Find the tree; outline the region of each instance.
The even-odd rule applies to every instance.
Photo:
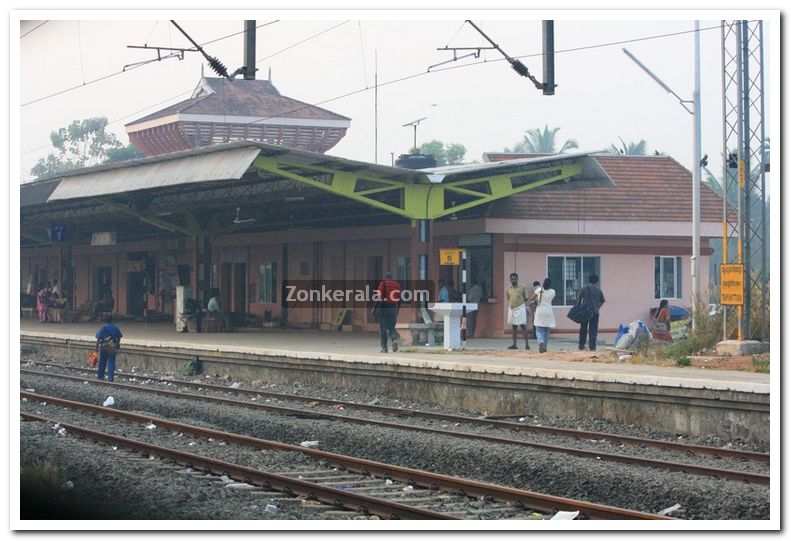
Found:
[[[110,151],[124,148],[115,135],[106,131],[108,121],[106,117],[93,117],[81,121],[76,120],[64,128],[51,132],[50,137],[53,146],[57,149],[57,154],[51,153],[45,158],[39,160],[37,164],[31,169],[31,173],[34,177],[38,178],[74,169],[96,165],[104,162],[109,156]]]
[[[638,143],[632,142],[627,144],[620,136],[619,139],[622,145],[618,146],[613,144],[610,145],[610,153],[614,154],[644,156],[646,155],[646,141],[641,139]],[[659,155],[656,152],[655,150],[655,155]]]
[[[531,153],[548,154],[563,153],[568,150],[578,148],[577,140],[571,139],[566,140],[561,146],[559,151],[556,151],[556,137],[557,133],[561,128],[554,128],[550,130],[546,124],[544,129],[537,128],[526,130],[522,141],[518,143],[511,149],[506,148],[504,152],[521,153]]]
[[[446,144],[438,140],[434,140],[424,143],[420,146],[420,154],[430,154],[434,155],[438,166],[461,164],[466,153],[466,148],[462,144],[454,143]]]
[[[114,148],[108,149],[107,154],[107,158],[103,163],[107,164],[128,161],[145,157],[146,156],[130,144],[124,147]]]

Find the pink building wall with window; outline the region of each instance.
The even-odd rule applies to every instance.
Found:
[[[634,320],[648,321],[649,309],[659,304],[659,299],[655,299],[654,284],[654,255],[644,254],[605,254],[600,254],[600,285],[607,301],[601,313],[599,327],[604,332],[617,330],[619,323],[627,324]],[[511,273],[516,272],[519,276],[520,283],[530,286],[534,280],[542,281],[547,275],[547,258],[551,255],[579,255],[572,246],[565,251],[560,244],[557,251],[549,252],[504,252],[503,281],[507,284]],[[682,299],[667,298],[671,305],[692,306],[691,291],[690,256],[685,254],[682,258]],[[569,306],[556,306],[554,310],[557,324],[556,332],[576,331],[579,327],[566,317]],[[701,287],[705,288],[708,283],[708,269],[709,255],[703,255],[701,262]],[[503,304],[502,311],[503,328],[507,329],[506,318],[506,309]],[[594,256],[599,254],[586,252],[585,256]],[[586,275],[582,283],[587,283]]]

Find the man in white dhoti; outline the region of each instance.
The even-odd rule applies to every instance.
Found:
[[[510,276],[511,286],[507,289],[508,309],[508,314],[507,321],[512,327],[512,334],[513,344],[507,349],[518,349],[517,342],[517,327],[521,327],[523,331],[525,342],[525,349],[529,350],[530,348],[528,340],[526,303],[529,298],[527,290],[524,286],[518,283],[518,275],[513,272]]]

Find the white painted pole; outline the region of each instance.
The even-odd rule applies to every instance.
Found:
[[[702,169],[701,160],[701,109],[700,52],[700,40],[699,23],[697,19],[694,24],[695,31],[694,48],[694,65],[693,118],[694,131],[693,142],[693,155],[694,165],[693,169],[692,210],[692,250],[691,267],[692,283],[691,290],[693,309],[697,308],[700,294],[700,189]],[[696,318],[692,318],[693,331],[696,326]]]

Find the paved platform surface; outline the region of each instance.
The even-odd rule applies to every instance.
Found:
[[[348,333],[294,329],[245,329],[231,333],[177,333],[172,323],[157,323],[119,322],[126,344],[157,347],[178,347],[212,351],[229,351],[299,359],[319,359],[357,363],[392,364],[449,370],[491,372],[553,378],[692,388],[701,388],[763,393],[769,393],[770,375],[746,372],[617,363],[596,362],[595,352],[578,352],[575,338],[571,335],[550,336],[549,351],[556,356],[538,354],[536,341],[531,340],[532,351],[513,352],[506,349],[511,343],[510,338],[469,340],[467,351],[448,352],[441,349],[418,346],[405,346],[403,351],[387,354],[379,353],[378,333]],[[63,324],[21,320],[19,332],[23,335],[92,340],[100,323]],[[612,344],[612,336],[604,335],[604,351],[607,343]],[[565,360],[558,360],[557,355],[562,355]]]

